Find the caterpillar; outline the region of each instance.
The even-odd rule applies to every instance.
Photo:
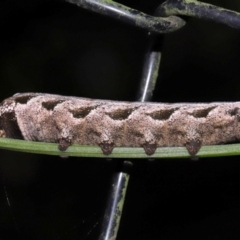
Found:
[[[64,151],[72,144],[89,145],[99,145],[104,155],[110,155],[115,147],[142,147],[147,155],[152,155],[158,147],[175,146],[185,146],[191,156],[196,155],[202,145],[211,145],[228,143],[233,142],[239,142],[240,138],[240,102],[187,103],[177,103],[173,104],[157,103],[126,102],[91,99],[39,93],[20,93],[6,99],[0,104],[0,137],[22,139],[32,141],[49,142],[58,143],[59,150]]]

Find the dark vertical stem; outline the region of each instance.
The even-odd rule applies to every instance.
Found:
[[[99,240],[115,240],[117,237],[117,235],[120,223],[122,212],[126,194],[127,189],[130,175],[129,176],[129,171],[132,164],[131,162],[127,161],[119,161],[119,164],[118,169],[114,175],[112,181],[111,188],[109,194],[107,206],[106,208],[102,225],[102,231]]]
[[[120,169],[115,173],[113,177],[110,191],[107,205],[102,225],[102,231],[99,240],[116,240],[119,227],[124,204],[127,189],[130,175],[129,172],[129,168],[132,164],[130,161],[120,160],[119,163]],[[145,57],[143,71],[138,96],[138,100],[142,102],[151,100],[152,95],[156,84],[160,62],[161,57],[162,37],[158,37],[153,35],[149,35],[149,45]]]
[[[162,47],[163,35],[157,36],[153,34],[150,34],[149,39],[149,43],[145,56],[142,75],[140,86],[140,87],[137,100],[141,102],[150,101],[152,97],[155,86],[157,81],[160,64],[161,58],[161,51]]]

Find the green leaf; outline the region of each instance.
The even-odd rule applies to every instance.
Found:
[[[158,148],[154,154],[150,156],[146,155],[143,148],[139,148],[119,147],[114,148],[113,153],[107,156],[102,153],[101,149],[97,146],[75,145],[70,146],[66,151],[58,151],[58,144],[54,143],[35,142],[29,141],[12,139],[4,138],[0,138],[0,148],[8,150],[33,153],[51,155],[67,156],[84,157],[111,158],[141,158],[145,159],[154,158],[154,159],[161,158],[191,158],[185,147],[164,147]],[[200,150],[196,156],[201,158],[206,157],[216,157],[229,156],[240,155],[240,144],[227,144],[225,145],[221,145],[203,146]]]

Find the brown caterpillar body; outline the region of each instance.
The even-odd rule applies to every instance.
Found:
[[[58,142],[60,150],[65,151],[70,144],[99,145],[105,155],[111,154],[114,147],[143,147],[147,155],[152,155],[155,151],[157,147],[174,146],[185,146],[192,157],[197,153],[202,145],[212,145],[233,142],[239,142],[240,138],[240,102],[227,103],[223,102],[219,103],[199,103],[195,104],[189,103],[165,104],[161,103],[121,102],[114,101],[98,100],[74,97],[67,97],[58,95],[35,93],[25,93],[21,94],[17,94],[3,101],[0,106],[0,136],[5,137],[45,142]]]

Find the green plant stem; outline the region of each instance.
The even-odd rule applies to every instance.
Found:
[[[154,154],[150,156],[146,155],[143,149],[144,148],[115,147],[112,154],[107,156],[102,153],[100,147],[96,146],[74,145],[70,146],[67,150],[63,152],[58,150],[58,144],[54,143],[33,142],[29,141],[3,138],[0,138],[0,148],[8,150],[24,152],[40,154],[53,155],[65,156],[86,157],[109,158],[137,158],[144,159],[155,158],[153,159],[162,158],[189,158],[191,157],[188,153],[185,147],[164,147],[158,148]],[[201,158],[206,157],[216,157],[229,156],[240,155],[240,144],[227,144],[225,145],[221,145],[203,146],[200,150],[196,156]]]

